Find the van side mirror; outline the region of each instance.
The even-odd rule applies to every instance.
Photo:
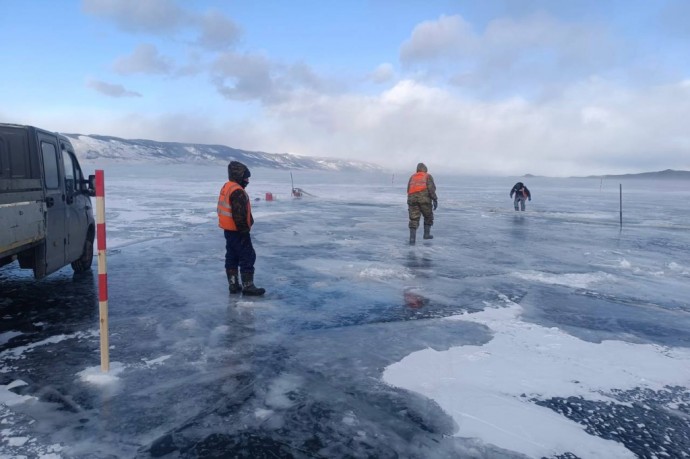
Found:
[[[96,190],[95,181],[96,176],[92,174],[93,175],[89,175],[88,180],[84,181],[87,186],[87,189],[89,196],[94,196],[96,195],[95,188]]]

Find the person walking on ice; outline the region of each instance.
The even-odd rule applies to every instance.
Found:
[[[254,221],[251,211],[251,205],[249,197],[245,190],[249,183],[250,171],[244,164],[233,160],[228,166],[228,173],[229,181],[222,187],[218,201],[217,210],[219,221],[219,227],[223,229],[226,243],[225,267],[231,295],[242,291],[244,295],[256,296],[265,294],[265,289],[254,286],[254,264],[257,257],[251,241],[250,231]],[[239,274],[241,274],[241,284],[240,286]]]
[[[531,194],[529,190],[522,182],[517,182],[510,191],[510,195],[511,199],[515,194],[514,201],[514,207],[515,211],[522,210],[520,211],[525,211],[525,202],[528,198],[531,202]]]
[[[407,201],[408,207],[410,236],[409,241],[410,245],[414,245],[416,241],[416,233],[422,215],[424,218],[424,239],[431,239],[434,237],[429,233],[434,219],[433,211],[437,209],[438,201],[436,193],[436,188],[433,177],[429,174],[426,166],[422,163],[418,163],[415,174],[410,177],[407,188]]]

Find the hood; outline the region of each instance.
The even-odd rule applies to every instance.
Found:
[[[418,172],[427,172],[428,170],[424,163],[420,163],[422,162],[418,163],[416,170]]]
[[[240,162],[236,161],[231,161],[228,166],[228,176],[229,180],[240,184],[252,175],[247,167],[247,166]]]

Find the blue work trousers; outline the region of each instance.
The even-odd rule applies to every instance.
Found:
[[[236,269],[239,267],[241,273],[253,273],[256,259],[256,254],[254,250],[249,232],[241,232],[224,230],[224,234],[226,241],[226,246],[225,269]]]

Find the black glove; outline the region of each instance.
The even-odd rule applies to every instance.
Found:
[[[529,199],[529,201],[531,201],[531,197],[527,199]]]
[[[438,206],[438,202],[439,201],[435,200],[433,202],[433,210],[436,210]]]

